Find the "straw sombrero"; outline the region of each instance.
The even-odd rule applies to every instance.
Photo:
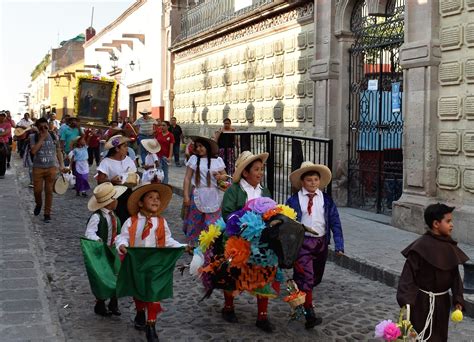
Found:
[[[315,164],[309,161],[306,161],[302,163],[300,168],[292,172],[289,176],[290,181],[292,185],[295,189],[300,190],[302,186],[300,177],[305,173],[311,171],[317,171],[320,175],[320,184],[319,189],[323,189],[330,183],[332,176],[331,170],[327,166],[320,164]]]
[[[14,129],[14,134],[16,137],[20,136],[29,131],[33,129],[30,127],[29,127],[25,129],[25,128],[18,127]]]
[[[232,180],[235,183],[239,182],[241,175],[245,168],[246,167],[254,161],[260,159],[264,164],[267,159],[269,155],[267,152],[255,155],[249,151],[245,151],[241,153],[236,161],[235,166],[235,170],[233,175]]]
[[[143,139],[141,142],[141,143],[145,149],[146,150],[150,153],[157,153],[161,150],[161,146],[156,139]]]
[[[122,144],[130,141],[130,139],[125,137],[121,135],[116,135],[109,138],[104,147],[105,150],[109,150]]]
[[[105,182],[95,187],[93,191],[93,195],[88,203],[88,209],[91,211],[95,211],[100,209],[106,206],[122,195],[128,188],[125,186],[115,186],[109,182]]]
[[[146,109],[142,111],[140,111],[138,112],[142,115],[151,115],[152,113],[147,110],[149,109]]]
[[[156,183],[145,183],[134,188],[127,202],[127,206],[130,216],[136,215],[140,209],[138,203],[141,197],[145,194],[150,191],[156,191],[159,193],[161,205],[157,213],[159,215],[168,205],[171,199],[172,195],[172,187],[166,184]]]
[[[200,136],[189,136],[190,139],[194,142],[196,142],[196,140],[204,140],[206,141],[210,144],[211,148],[211,155],[213,156],[217,156],[219,153],[219,147],[216,141],[212,140],[212,139]]]
[[[56,179],[54,183],[53,191],[57,194],[62,195],[66,193],[69,187],[69,183],[61,173]]]

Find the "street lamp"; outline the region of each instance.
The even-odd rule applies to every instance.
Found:
[[[133,70],[134,72],[135,64],[133,60],[131,60],[130,64],[129,62],[129,66],[132,72]]]

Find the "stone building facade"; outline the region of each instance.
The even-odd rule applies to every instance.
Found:
[[[394,225],[407,230],[423,232],[423,210],[430,203],[441,201],[457,206],[454,237],[463,242],[474,243],[471,224],[474,220],[474,158],[474,118],[474,0],[376,0],[248,1],[246,9],[234,8],[235,2],[206,0],[185,12],[180,40],[172,44],[175,66],[173,77],[171,114],[177,117],[189,133],[211,135],[225,117],[231,118],[239,130],[266,130],[333,139],[333,195],[338,203],[390,214]]]

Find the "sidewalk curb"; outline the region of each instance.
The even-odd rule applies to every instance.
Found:
[[[392,288],[397,288],[400,276],[400,275],[397,271],[384,268],[374,263],[359,258],[346,255],[339,258],[331,248],[328,255],[328,260],[341,267],[345,268],[371,280],[380,282]],[[474,301],[466,298],[465,295],[465,308],[464,315],[474,318]],[[174,194],[183,197],[183,189],[170,184]]]

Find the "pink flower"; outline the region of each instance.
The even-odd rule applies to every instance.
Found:
[[[395,323],[391,322],[385,326],[383,337],[386,341],[394,341],[399,337],[401,336],[401,332],[400,329]]]

